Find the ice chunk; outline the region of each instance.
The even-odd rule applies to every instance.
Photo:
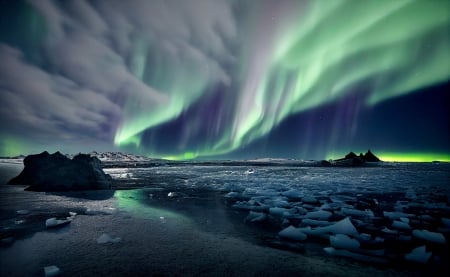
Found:
[[[434,218],[432,216],[428,215],[421,215],[420,214],[419,219],[426,221],[434,221]]]
[[[351,250],[358,249],[360,246],[360,242],[355,239],[353,239],[346,235],[342,234],[337,234],[333,236],[330,236],[330,244],[335,248],[347,249]]]
[[[48,277],[57,276],[61,273],[60,269],[56,266],[54,265],[50,265],[52,266],[48,266],[44,267],[44,271],[45,277]]]
[[[99,244],[103,244],[111,242],[112,243],[117,243],[121,241],[121,238],[119,237],[113,238],[108,234],[104,233],[97,239],[97,243]]]
[[[432,254],[431,252],[426,252],[426,246],[424,245],[414,249],[408,254],[405,255],[405,259],[410,261],[417,262],[422,264],[426,264],[430,258]]]
[[[327,253],[331,255],[352,258],[359,261],[374,263],[386,263],[389,262],[385,259],[378,257],[374,257],[348,251],[349,250],[339,250],[332,247],[327,247],[323,250]]]
[[[445,244],[446,242],[446,240],[444,236],[440,233],[433,232],[426,230],[416,230],[418,229],[412,231],[412,233],[414,237],[432,242],[433,242],[441,244]]]
[[[290,190],[286,191],[285,191],[281,193],[282,195],[287,197],[291,199],[301,199],[303,196],[304,195],[297,190],[293,189]]]
[[[292,215],[293,211],[294,212],[296,211],[292,209],[281,208],[277,207],[274,207],[269,209],[269,213],[272,215],[283,217],[286,217]]]
[[[450,227],[450,218],[441,218],[442,223],[447,227]]]
[[[408,225],[410,221],[409,218],[403,217],[398,218],[401,219],[399,220],[405,223],[408,223]]]
[[[310,204],[314,204],[318,203],[318,201],[315,197],[311,196],[306,196],[302,198],[302,201],[305,203]]]
[[[292,225],[288,227],[279,232],[279,234],[278,234],[280,237],[294,240],[301,241],[305,240],[307,237],[307,235],[306,234],[302,232],[300,228],[296,228]]]
[[[392,224],[392,228],[400,230],[411,230],[411,228],[409,224],[405,222],[401,221],[394,220]]]
[[[250,211],[248,216],[246,217],[245,221],[254,222],[258,222],[263,221],[267,219],[267,215],[264,213],[260,212],[256,212]]]
[[[328,211],[320,210],[318,211],[308,212],[305,216],[305,218],[310,219],[316,219],[325,220],[329,219],[332,215],[332,213]]]
[[[18,210],[15,212],[19,215],[26,215],[30,213],[30,211],[26,210]]]
[[[328,234],[343,234],[356,236],[360,235],[348,217],[344,219],[333,224],[329,226],[322,227],[318,227],[313,229],[309,228],[302,228],[301,230],[308,235],[318,236],[321,237],[328,238]]]
[[[332,223],[328,221],[319,220],[311,219],[303,219],[302,222],[302,224],[312,226],[321,226],[319,227],[328,226],[332,224]]]
[[[409,217],[414,217],[414,214],[410,214],[402,212],[390,212],[384,211],[383,213],[384,217],[386,217],[390,219],[398,219],[402,217],[411,218]]]
[[[342,212],[346,215],[348,216],[363,217],[374,217],[374,215],[373,211],[369,210],[364,211],[353,209],[346,208],[342,208]]]
[[[398,231],[389,229],[390,228],[384,227],[381,231],[384,233],[389,234],[393,234],[391,235],[398,234]]]
[[[55,218],[50,218],[46,220],[45,224],[47,228],[51,228],[60,226],[65,225],[71,222],[71,220],[59,220]]]

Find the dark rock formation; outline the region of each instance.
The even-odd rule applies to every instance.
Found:
[[[369,149],[363,156],[363,159],[368,162],[377,162],[381,161],[378,157],[373,154]]]
[[[77,154],[72,160],[58,152],[51,155],[46,151],[39,154],[27,156],[24,160],[24,169],[19,175],[9,181],[8,184],[19,185],[30,185],[26,190],[39,191],[72,191],[81,190],[104,189],[110,189],[112,184],[112,178],[103,172],[102,165],[99,159],[85,154]]]
[[[360,153],[360,155],[359,156],[352,152],[349,153],[343,158],[335,160],[332,161],[332,165],[339,166],[362,166],[366,164],[366,162],[380,162],[381,160],[377,157],[369,150],[364,154]]]

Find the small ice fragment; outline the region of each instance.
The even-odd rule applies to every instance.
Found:
[[[450,218],[441,218],[442,223],[447,227],[450,227]]]
[[[329,235],[329,233],[336,234],[343,234],[356,236],[360,235],[348,217],[340,221],[336,222],[331,225],[323,227],[318,227],[313,229],[309,228],[301,228],[302,231],[308,235],[316,236],[326,238],[328,239]]]
[[[300,228],[296,228],[292,225],[288,227],[279,232],[279,234],[278,234],[280,237],[294,240],[301,241],[305,240],[307,237],[308,236],[299,229]]]
[[[369,241],[371,239],[371,235],[366,233],[361,233],[358,238],[363,241]]]
[[[342,208],[342,212],[346,215],[348,216],[363,217],[374,217],[374,215],[373,211],[369,210],[364,211],[353,209],[346,208]]]
[[[248,216],[246,217],[245,221],[252,222],[259,222],[263,221],[267,219],[267,215],[265,213],[261,212],[256,212],[250,211]]]
[[[445,244],[446,242],[446,240],[444,236],[440,233],[433,232],[426,230],[416,230],[418,229],[412,231],[412,233],[414,237],[433,242],[441,244]]]
[[[384,227],[381,231],[387,234],[398,234],[398,231],[389,229],[390,228]]]
[[[18,210],[15,212],[19,215],[26,215],[30,213],[28,210]]]
[[[390,219],[398,219],[402,217],[406,217],[407,218],[415,216],[413,215],[415,214],[410,214],[402,212],[392,212],[384,211],[383,213],[384,217],[386,217]]]
[[[70,220],[58,220],[55,218],[50,218],[46,220],[45,224],[47,228],[50,228],[64,225],[70,223]]]
[[[328,211],[320,210],[318,211],[308,212],[305,216],[305,218],[310,219],[314,219],[325,220],[329,219],[332,215],[332,213]]]
[[[417,262],[422,264],[426,264],[430,258],[432,254],[431,252],[426,252],[426,248],[425,245],[413,249],[409,254],[407,254],[405,255],[405,259],[410,261]]]
[[[434,218],[429,215],[421,215],[420,214],[419,219],[426,221],[434,221]]]
[[[318,203],[318,201],[315,197],[311,196],[307,196],[303,197],[302,201],[305,203],[310,204],[314,204]]]
[[[282,217],[284,216],[285,217],[290,215],[292,211],[291,209],[282,208],[276,207],[272,207],[274,208],[270,208],[269,211],[270,214]]]
[[[254,172],[254,170],[253,169],[249,169],[244,173],[247,174],[253,174]]]
[[[334,223],[332,223],[328,221],[321,220],[309,219],[307,218],[302,220],[302,224],[312,226],[320,226],[318,227],[328,226]]]
[[[358,249],[360,246],[360,242],[355,239],[353,239],[348,236],[344,234],[337,234],[333,236],[330,236],[330,244],[335,248],[347,249],[352,250]]]
[[[174,192],[169,192],[168,195],[168,197],[175,197],[178,195]]]
[[[401,221],[394,220],[392,224],[392,228],[400,230],[411,230],[411,228],[409,224],[405,222]]]
[[[71,216],[75,216],[78,214],[75,212],[69,212],[69,215]]]
[[[332,247],[327,247],[323,250],[327,253],[334,256],[339,256],[351,258],[361,261],[375,263],[387,263],[387,260],[382,258],[378,257],[369,256],[357,253],[354,253],[347,250],[339,250]]]
[[[60,269],[56,266],[54,265],[50,265],[52,266],[48,266],[44,267],[44,269],[45,277],[50,277],[59,275],[61,273]]]
[[[408,225],[410,221],[409,218],[403,217],[398,218],[401,219],[399,220],[405,223],[408,223]]]
[[[113,238],[108,234],[104,233],[97,239],[97,243],[99,244],[103,244],[111,242],[112,243],[116,243],[121,241],[121,238],[119,237]]]

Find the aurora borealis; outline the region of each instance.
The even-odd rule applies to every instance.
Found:
[[[450,29],[450,2],[445,0],[416,1],[404,0],[346,0],[212,1],[208,0],[90,1],[37,1],[1,1],[0,37],[0,92],[1,98],[0,155],[14,155],[45,150],[69,152],[121,150],[156,157],[183,159],[278,157],[312,159],[321,159],[352,151],[366,151],[368,147],[383,157],[425,157],[429,160],[450,160],[449,129]]]

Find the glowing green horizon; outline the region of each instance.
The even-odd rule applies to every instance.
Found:
[[[382,161],[393,162],[430,162],[437,161],[446,162],[450,162],[450,153],[413,153],[415,152],[407,153],[393,153],[385,152],[387,153],[382,153],[378,156]]]

